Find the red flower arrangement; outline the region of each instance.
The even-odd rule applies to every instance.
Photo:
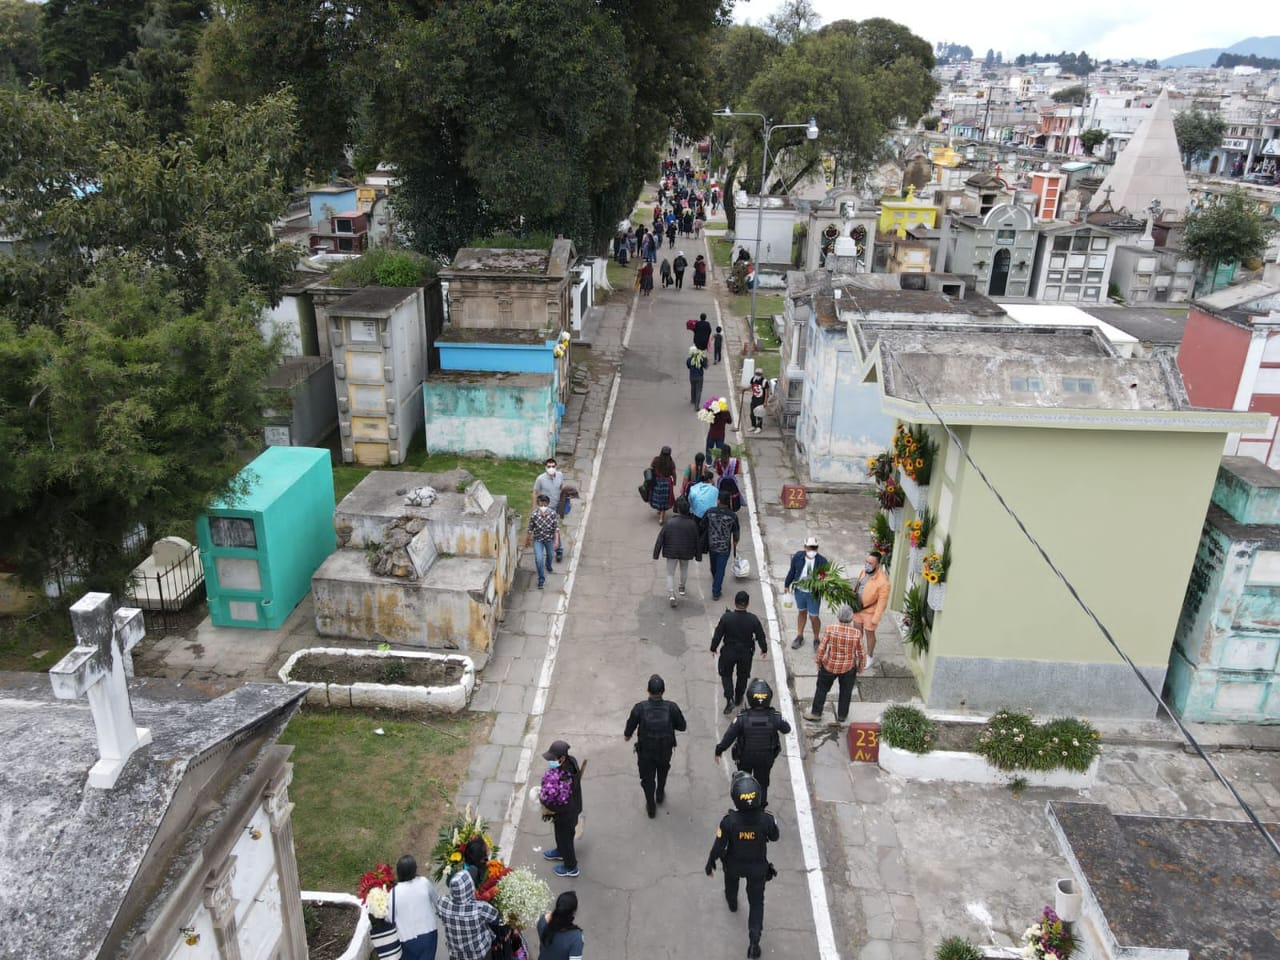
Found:
[[[881,507],[885,510],[899,509],[905,504],[905,493],[902,487],[892,479],[888,479],[878,488],[876,496]]]
[[[489,902],[496,896],[499,881],[513,871],[499,859],[488,860],[486,875],[476,890],[475,896],[477,900]]]
[[[377,888],[389,890],[396,884],[396,877],[391,867],[385,863],[379,863],[375,870],[364,873],[361,877],[358,887],[358,896],[361,901],[365,901],[370,890]]]

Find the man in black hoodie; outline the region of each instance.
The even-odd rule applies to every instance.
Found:
[[[693,328],[693,333],[694,345],[701,350],[706,351],[710,342],[712,329],[705,313],[702,313],[699,320],[695,324]]]
[[[670,606],[674,608],[677,604],[676,571],[679,567],[679,596],[685,596],[689,560],[700,562],[702,553],[700,532],[697,522],[689,515],[689,505],[686,498],[681,497],[676,501],[674,515],[669,522],[660,527],[653,551],[653,559],[665,558],[667,562],[667,580]]]

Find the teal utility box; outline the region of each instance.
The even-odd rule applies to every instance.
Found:
[[[310,588],[312,574],[335,549],[333,477],[329,450],[303,447],[272,446],[241,471],[237,481],[246,487],[244,495],[234,501],[218,500],[196,521],[211,622],[217,626],[278,629]]]

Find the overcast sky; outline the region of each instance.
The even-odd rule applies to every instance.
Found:
[[[1217,7],[1198,0],[1078,0],[1070,3],[1006,3],[984,6],[952,0],[922,0],[894,5],[890,14],[883,6],[839,0],[813,0],[824,22],[884,16],[902,23],[929,42],[947,41],[970,46],[979,57],[990,48],[1003,52],[1007,60],[1020,53],[1083,50],[1100,59],[1163,58],[1205,47],[1228,46],[1247,37],[1280,35],[1280,6],[1271,0],[1255,3],[1232,3]],[[779,0],[736,0],[735,21],[760,23],[780,5]]]

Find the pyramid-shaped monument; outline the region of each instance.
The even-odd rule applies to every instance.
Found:
[[[1124,209],[1135,219],[1146,220],[1153,199],[1160,201],[1163,220],[1184,220],[1191,203],[1167,95],[1163,89],[1151,110],[1121,153],[1095,196],[1092,206],[1095,210],[1108,198],[1113,211]]]

